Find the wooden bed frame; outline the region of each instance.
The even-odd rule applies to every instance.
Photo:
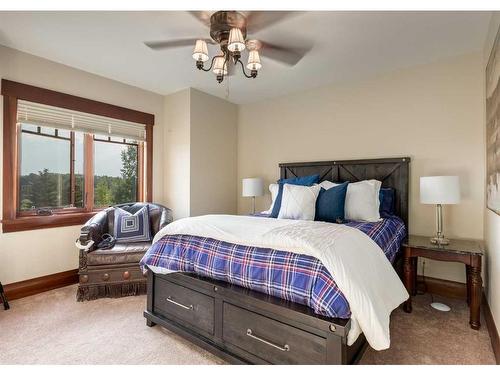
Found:
[[[367,346],[366,338],[362,334],[353,345],[347,346],[347,336],[351,324],[349,319],[329,318],[315,314],[308,306],[290,302],[234,285],[186,273],[156,274],[148,270],[147,307],[144,314],[149,327],[159,324],[231,363],[246,364],[350,364],[357,363]],[[397,215],[403,219],[408,229],[409,156],[400,158],[290,163],[280,164],[280,177],[286,178],[320,174],[320,179],[335,182],[349,181],[354,182],[367,179],[376,179],[382,181],[382,186],[395,188],[395,210]]]

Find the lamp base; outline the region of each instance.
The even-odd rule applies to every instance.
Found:
[[[448,245],[450,242],[450,240],[444,237],[434,237],[430,239],[430,241],[432,244],[441,245]]]

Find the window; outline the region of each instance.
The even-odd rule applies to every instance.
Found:
[[[42,208],[52,209],[73,208],[84,208],[83,197],[84,193],[83,178],[83,134],[60,129],[36,126],[20,123],[21,133],[19,149],[19,212],[25,213]],[[77,150],[74,156],[72,158],[72,150]]]
[[[2,228],[4,232],[58,226],[82,224],[102,208],[121,203],[151,200],[152,166],[152,125],[155,117],[148,114],[9,81],[2,79],[2,94],[4,98],[4,138],[6,146],[3,151],[4,179]]]
[[[137,201],[138,185],[138,143],[127,139],[105,138],[94,136],[94,206],[99,207],[103,207],[121,203]]]
[[[21,215],[36,214],[41,208],[50,211],[84,208],[85,186],[84,163],[84,147],[92,148],[93,154],[94,208],[101,208],[123,203],[132,202],[140,200],[138,185],[142,180],[138,174],[139,141],[122,138],[92,135],[92,145],[84,146],[85,133],[20,123],[21,133],[19,148],[19,205],[18,210]]]

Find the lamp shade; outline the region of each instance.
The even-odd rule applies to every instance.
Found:
[[[232,52],[238,51],[240,52],[244,50],[245,48],[245,41],[242,34],[241,30],[238,28],[233,28],[230,30],[228,42],[227,49]]]
[[[459,176],[429,176],[429,177],[420,177],[420,202],[424,204],[455,204],[460,203],[460,193]]]
[[[251,50],[249,53],[247,68],[251,70],[259,70],[262,66],[260,60],[259,52],[256,50]]]
[[[208,52],[207,43],[203,40],[197,40],[195,46],[192,56],[194,60],[199,61],[205,62],[209,59]]]
[[[264,195],[263,181],[262,178],[246,178],[242,180],[242,196],[245,197],[253,197],[260,196]]]
[[[213,73],[217,75],[227,75],[227,70],[226,61],[224,56],[216,56],[214,62]]]

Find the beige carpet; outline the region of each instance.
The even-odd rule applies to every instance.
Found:
[[[452,312],[440,312],[430,307],[431,296],[427,294],[414,297],[412,305],[413,310],[410,315],[397,308],[391,316],[391,347],[387,350],[378,352],[371,349],[367,350],[361,361],[362,364],[447,364],[451,365],[468,364],[496,364],[488,331],[484,319],[481,313],[481,327],[479,331],[472,330],[469,325],[469,310],[465,301],[444,298],[435,296],[433,300],[446,303],[452,308]]]
[[[104,299],[82,303],[75,302],[76,286],[70,286],[11,302],[11,311],[0,311],[0,364],[224,364],[222,360],[195,346],[176,335],[160,327],[148,328],[142,315],[145,304],[145,296],[116,299]],[[391,325],[392,347],[384,352],[367,351],[361,361],[365,364],[495,364],[487,330],[484,325],[479,332],[468,328],[468,314],[466,304],[460,301],[446,301],[454,307],[451,313],[439,313],[428,306],[430,296],[418,296],[415,301],[413,314],[406,314],[400,310],[394,312]]]

